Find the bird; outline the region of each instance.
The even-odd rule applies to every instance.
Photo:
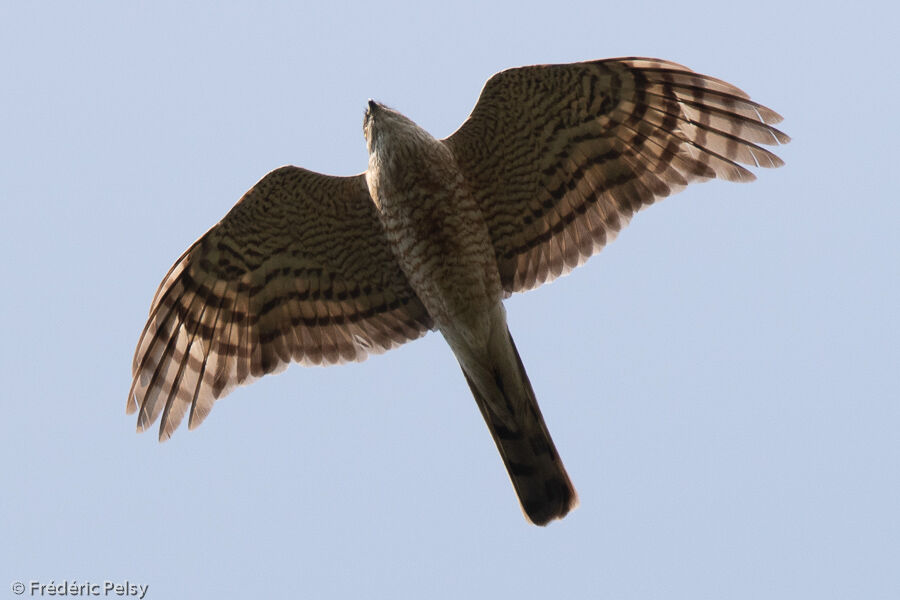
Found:
[[[454,354],[500,454],[526,519],[539,526],[564,517],[578,504],[578,496],[548,431],[522,360],[508,328],[503,300],[514,293],[530,290],[570,272],[611,242],[637,211],[694,183],[715,178],[743,183],[756,178],[745,166],[780,167],[784,161],[760,145],[786,144],[790,138],[773,126],[783,118],[729,83],[663,59],[628,57],[563,64],[547,64],[506,69],[489,78],[468,118],[451,136],[438,140],[395,109],[369,99],[362,127],[368,152],[367,170],[354,176],[325,175],[294,166],[282,166],[262,177],[223,218],[178,257],[158,287],[134,355],[126,413],[137,413],[137,431],[145,431],[159,418],[159,441],[168,439],[187,414],[190,430],[205,420],[214,402],[238,387],[292,364],[327,365],[363,360],[437,330]]]

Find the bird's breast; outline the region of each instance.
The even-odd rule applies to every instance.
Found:
[[[411,156],[402,164],[388,164],[384,161],[370,172],[370,190],[376,201],[389,243],[403,271],[440,329],[444,323],[472,320],[477,321],[499,302],[502,294],[495,252],[482,214],[449,152]]]

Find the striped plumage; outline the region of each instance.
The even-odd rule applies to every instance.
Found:
[[[695,73],[680,65],[656,59],[631,58],[562,65],[547,65],[509,69],[489,79],[469,119],[446,141],[484,211],[496,251],[506,293],[531,289],[573,269],[609,242],[637,210],[683,188],[687,183],[716,177],[730,181],[752,181],[756,177],[738,163],[767,167],[781,166],[781,159],[756,144],[787,143],[790,138],[770,125],[781,121],[779,114],[750,100],[743,91],[718,79]]]
[[[165,277],[155,297],[135,354],[128,412],[138,411],[138,431],[148,428],[161,414],[160,439],[167,439],[188,411],[191,429],[204,420],[214,402],[239,385],[286,367],[287,363],[328,364],[361,359],[438,329],[453,349],[507,467],[527,516],[538,525],[563,516],[576,504],[576,495],[550,438],[520,358],[506,326],[501,297],[535,287],[573,269],[609,242],[637,210],[694,182],[714,178],[747,182],[755,177],[740,164],[775,168],[782,161],[757,144],[787,143],[788,137],[771,126],[781,118],[731,85],[663,60],[631,58],[571,64],[524,67],[500,72],[488,81],[470,117],[453,135],[439,142],[396,112],[371,102],[365,127],[370,153],[369,171],[353,177],[332,177],[289,166],[277,169],[258,182],[223,219],[185,252]]]
[[[364,177],[331,177],[288,166],[269,173],[216,225],[186,251],[166,275],[153,300],[149,318],[138,343],[132,368],[134,377],[126,408],[130,414],[139,408],[138,431],[148,428],[162,412],[159,440],[167,440],[190,408],[189,427],[194,428],[204,420],[215,400],[265,374],[281,371],[292,361],[313,365],[363,360],[368,353],[379,353],[425,334],[433,323],[402,274],[380,229],[376,208],[369,197]]]

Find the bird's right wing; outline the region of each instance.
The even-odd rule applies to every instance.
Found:
[[[496,74],[486,84],[468,120],[446,141],[480,205],[494,245],[505,293],[531,289],[574,268],[605,246],[637,210],[683,188],[690,182],[718,177],[731,181],[751,181],[755,176],[738,163],[767,167],[781,166],[781,159],[756,144],[786,143],[790,138],[770,125],[782,119],[773,111],[752,101],[735,86],[667,61],[639,58],[623,58],[571,64],[543,65],[510,69]]]
[[[190,407],[189,426],[196,427],[206,417],[213,403],[235,387],[286,367],[291,360],[307,364],[327,364],[364,359],[368,353],[379,353],[420,336],[432,328],[432,320],[407,281],[391,253],[363,175],[334,178],[287,165],[268,174],[251,189],[219,223],[198,240],[174,264],[157,291],[135,353],[132,384],[127,405],[129,415],[139,409],[138,431],[148,428],[162,412],[159,439],[168,439]]]

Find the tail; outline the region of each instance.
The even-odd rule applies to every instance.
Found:
[[[555,447],[542,417],[535,395],[504,319],[495,327],[486,356],[477,361],[460,361],[464,374],[501,455],[526,517],[535,525],[545,525],[552,520],[561,518],[578,505],[578,498]]]

